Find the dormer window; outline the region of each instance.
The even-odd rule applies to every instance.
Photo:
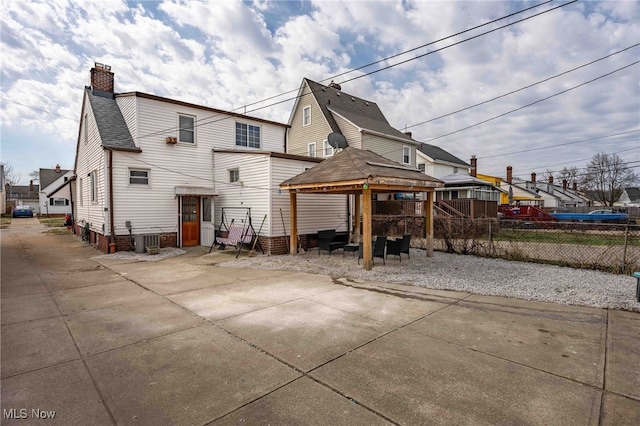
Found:
[[[410,147],[406,146],[403,146],[403,151],[402,149],[403,155],[403,164],[411,164],[411,151]]]

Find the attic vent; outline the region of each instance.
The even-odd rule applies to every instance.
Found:
[[[336,83],[332,80],[328,86],[337,90],[341,90],[341,85],[337,83]]]
[[[353,97],[351,97],[352,102],[355,102],[355,98]]]
[[[369,106],[369,102],[365,102],[366,106]]]
[[[341,96],[340,92],[336,92],[337,96]]]

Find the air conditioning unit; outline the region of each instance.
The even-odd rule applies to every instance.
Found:
[[[176,144],[177,142],[177,137],[166,137],[166,143],[169,144]]]
[[[135,253],[143,253],[148,250],[150,254],[157,254],[159,249],[160,241],[160,235],[156,234],[148,234],[144,235],[135,235]]]

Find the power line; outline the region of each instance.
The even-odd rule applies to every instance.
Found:
[[[585,82],[578,85],[538,100],[515,109],[506,112],[474,124],[440,136],[426,140],[424,143],[426,143],[452,135],[469,129],[473,128],[515,112],[542,102],[576,89],[623,70],[639,63],[640,61],[635,61],[635,62]]]
[[[79,122],[79,120],[75,118],[71,118],[46,110],[19,102],[4,97],[0,97],[1,100],[23,106],[27,108],[31,109],[51,115],[55,116],[76,122]]]
[[[410,128],[422,125],[428,123],[462,112],[491,102],[527,89],[567,74],[590,65],[626,51],[640,45],[640,43],[636,43],[636,44],[621,50],[579,66],[539,81],[520,88],[473,105],[448,113],[431,119],[407,126],[405,128]]]

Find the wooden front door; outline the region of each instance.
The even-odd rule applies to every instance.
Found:
[[[199,198],[191,196],[182,196],[182,246],[186,247],[189,246],[194,246],[199,244],[200,229],[199,228],[200,217],[199,208]]]

